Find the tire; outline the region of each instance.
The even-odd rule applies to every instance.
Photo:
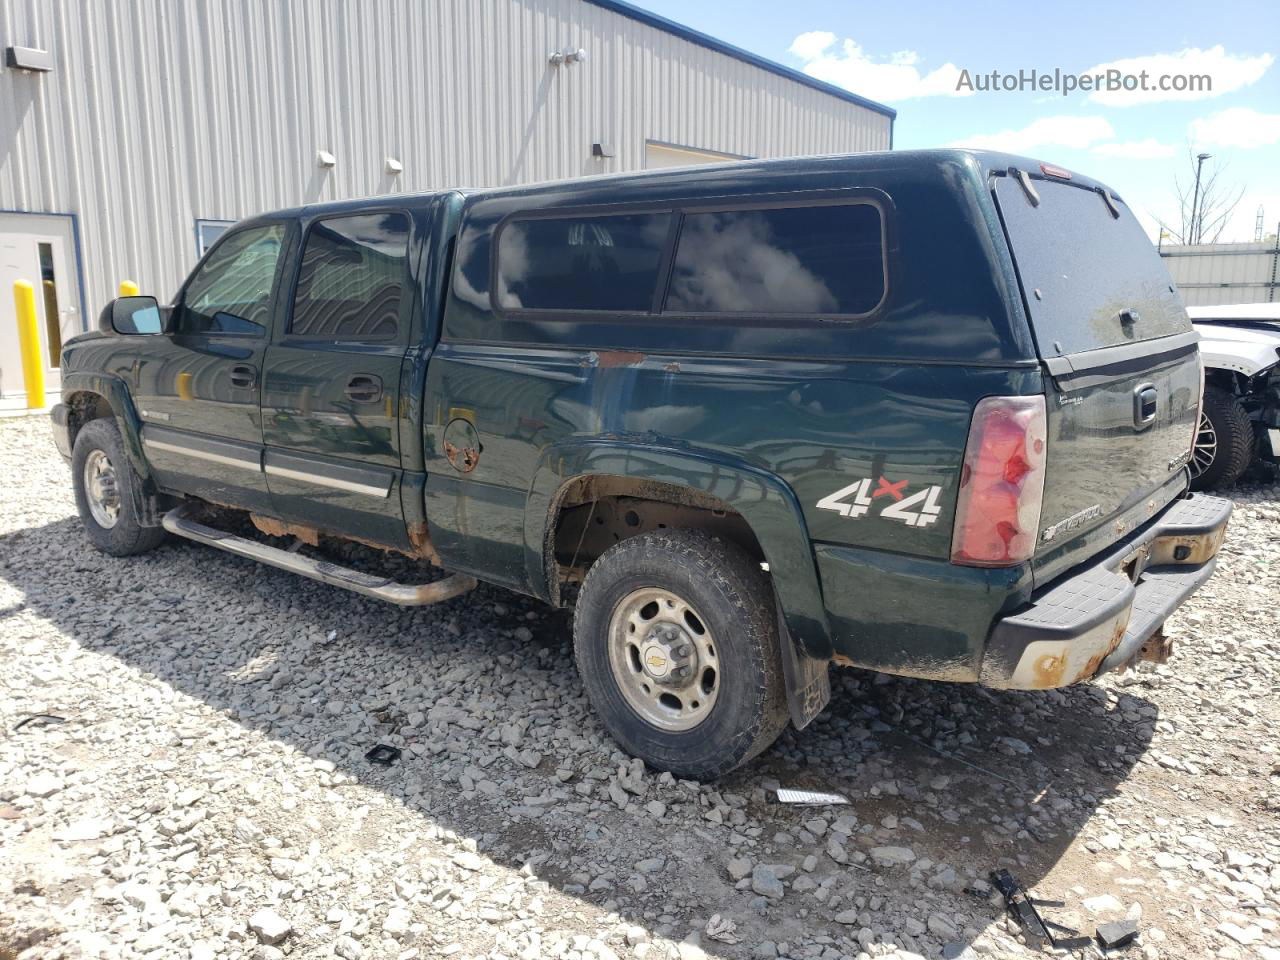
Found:
[[[89,540],[101,552],[118,557],[137,555],[153,549],[163,541],[166,532],[161,527],[143,526],[138,520],[135,505],[141,498],[141,480],[133,468],[116,425],[112,419],[95,419],[84,425],[78,433],[74,445],[71,464],[76,505]],[[86,478],[87,468],[107,479],[95,483]],[[109,521],[114,501],[114,523]],[[109,491],[112,484],[115,490],[114,497]]]
[[[611,547],[592,565],[579,594],[574,617],[574,654],[587,695],[608,731],[624,750],[655,768],[689,779],[712,780],[742,765],[771,745],[789,722],[772,586],[761,568],[740,548],[701,531],[662,529],[629,538]],[[654,664],[670,673],[659,682],[649,672]],[[687,680],[673,676],[683,670],[691,671]],[[680,656],[683,647],[693,650],[692,656]],[[640,663],[641,646],[649,667]]]
[[[1206,385],[1203,400],[1203,416],[1193,452],[1191,488],[1198,491],[1234,485],[1248,468],[1255,456],[1255,437],[1252,425],[1244,408],[1232,393],[1212,385]]]

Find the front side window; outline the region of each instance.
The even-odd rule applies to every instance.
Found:
[[[868,203],[854,203],[690,213],[684,216],[664,312],[769,315],[858,315],[868,313],[881,302],[886,287],[880,209]]]
[[[497,254],[497,306],[506,309],[578,311],[650,312],[671,217],[670,213],[639,213],[629,214],[512,220],[501,229]]]
[[[406,277],[409,225],[408,217],[400,212],[325,219],[314,224],[307,234],[294,300],[290,331],[292,335],[339,340],[394,339],[399,333],[402,293]]]
[[[189,334],[216,333],[264,336],[269,325],[271,295],[286,228],[282,223],[243,230],[229,236],[215,248],[187,285],[175,332]]]

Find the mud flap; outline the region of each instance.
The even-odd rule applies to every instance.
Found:
[[[778,632],[789,713],[793,726],[798,730],[804,729],[825,708],[831,697],[829,677],[829,661],[815,659],[807,655],[792,638],[779,611],[778,620]]]
[[[149,478],[135,478],[139,481],[134,486],[132,497],[135,516],[142,527],[159,527],[163,525],[163,516],[172,506],[172,498],[165,497],[155,492],[154,485]]]

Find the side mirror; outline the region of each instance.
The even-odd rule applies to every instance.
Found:
[[[99,331],[123,335],[149,335],[163,333],[164,326],[161,310],[155,298],[147,296],[119,297],[107,304],[99,318]]]

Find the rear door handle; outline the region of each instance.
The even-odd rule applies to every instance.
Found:
[[[381,399],[383,388],[381,379],[375,375],[357,374],[351,377],[346,386],[344,392],[349,399],[358,402],[376,402]]]
[[[230,373],[230,379],[232,384],[237,387],[246,388],[251,388],[256,384],[257,372],[255,368],[250,365],[239,364],[232,367]]]

